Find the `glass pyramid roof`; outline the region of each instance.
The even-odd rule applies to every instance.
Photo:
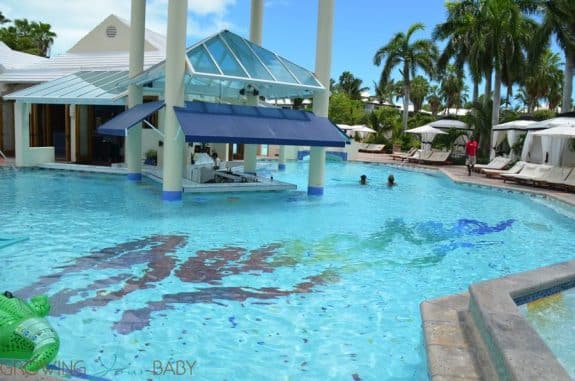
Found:
[[[236,98],[247,90],[252,91],[256,89],[258,95],[271,99],[296,97],[307,98],[311,97],[315,92],[324,90],[324,88],[312,72],[254,43],[231,32],[224,30],[189,47],[186,52],[187,68],[187,75],[185,79],[185,95],[197,95],[224,98]],[[139,84],[158,89],[163,89],[165,78],[164,61],[138,76],[136,80]]]

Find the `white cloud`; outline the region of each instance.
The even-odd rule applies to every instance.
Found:
[[[63,53],[112,13],[126,20],[130,20],[130,1],[126,0],[86,0],[64,1],[28,0],[2,0],[2,12],[4,16],[12,20],[26,18],[31,21],[38,21],[49,23],[57,34],[52,51],[54,55]],[[230,28],[232,24],[227,18],[227,10],[235,4],[236,0],[188,0],[188,37],[194,40],[205,37],[222,29]],[[147,0],[146,5],[146,27],[162,35],[166,35],[168,4],[168,0]]]

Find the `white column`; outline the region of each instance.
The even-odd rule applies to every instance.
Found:
[[[244,147],[244,172],[250,174],[256,174],[257,160],[257,151],[258,145],[254,144],[246,144]],[[247,100],[248,105],[252,105],[257,106],[258,102],[258,96],[249,95]]]
[[[285,170],[286,168],[286,146],[282,145],[280,147],[279,145],[278,164],[278,170],[281,171]]]
[[[28,162],[30,137],[29,122],[30,104],[17,101],[14,104],[15,137],[15,162],[18,167],[26,166]]]
[[[334,4],[334,0],[319,0],[318,22],[317,33],[315,74],[326,90],[315,94],[313,102],[313,110],[316,115],[323,117],[328,117],[330,76],[332,52],[333,18]],[[308,184],[308,195],[322,195],[324,191],[325,148],[321,147],[311,147],[310,152],[310,162]]]
[[[143,72],[144,52],[145,16],[146,3],[145,0],[132,0],[131,5],[129,65],[129,77],[132,78]],[[128,171],[128,180],[140,181],[142,177],[142,132],[141,123],[129,128],[125,141],[125,159]],[[128,107],[131,108],[143,102],[143,92],[142,87],[131,83],[128,88]]]
[[[77,155],[76,148],[77,144],[76,117],[76,105],[72,103],[69,107],[69,112],[70,134],[70,146],[71,162],[77,162]]]
[[[177,201],[182,199],[182,186],[184,142],[184,137],[176,117],[173,106],[184,106],[185,44],[186,40],[187,0],[169,0],[168,6],[166,62],[165,104],[166,102],[164,133],[163,192],[163,199],[167,201]]]
[[[250,40],[260,46],[262,42],[263,8],[263,0],[251,0],[250,36]],[[257,160],[257,150],[258,146],[253,144],[246,144],[244,147],[244,173],[256,174]],[[256,106],[258,105],[258,96],[248,96],[248,104]]]
[[[263,12],[264,8],[263,6],[264,0],[251,0],[250,27],[250,41],[259,45],[261,45],[262,41],[263,19]]]

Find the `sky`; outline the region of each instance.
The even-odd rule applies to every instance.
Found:
[[[373,57],[378,48],[385,45],[396,32],[405,31],[415,22],[425,23],[426,29],[416,34],[416,38],[429,38],[434,25],[444,20],[446,13],[443,0],[335,0],[333,47],[331,77],[337,81],[342,72],[349,71],[373,92],[374,85],[379,79],[382,67],[373,65]],[[129,21],[131,0],[86,0],[64,1],[30,0],[0,0],[0,10],[6,18],[13,19],[27,18],[28,20],[49,23],[57,36],[51,54],[61,54],[112,13]],[[318,0],[264,0],[264,10],[262,46],[314,72],[317,26]],[[227,29],[245,37],[249,37],[250,10],[251,0],[188,0],[187,46],[223,29]],[[166,36],[168,0],[146,0],[146,27]]]

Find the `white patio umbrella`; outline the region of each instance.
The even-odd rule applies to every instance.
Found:
[[[441,129],[454,129],[467,130],[471,130],[472,128],[465,123],[461,121],[452,119],[439,119],[441,120],[437,120],[430,123],[428,124],[433,127]]]
[[[376,133],[376,131],[370,128],[365,125],[353,125],[352,128],[352,133],[355,134],[356,132],[360,135],[362,139],[368,134],[372,133]]]
[[[355,126],[353,126],[345,124],[337,124],[337,127],[344,131],[347,136],[352,137],[353,137],[353,133],[352,132]]]
[[[354,132],[357,131],[357,132],[368,133],[375,133],[376,131],[372,129],[365,125],[355,125],[351,126]]]
[[[431,144],[435,136],[439,134],[448,134],[440,129],[435,128],[429,124],[427,124],[422,126],[407,130],[404,132],[410,133],[417,134],[421,135],[422,147],[423,151],[427,151],[431,148]]]

